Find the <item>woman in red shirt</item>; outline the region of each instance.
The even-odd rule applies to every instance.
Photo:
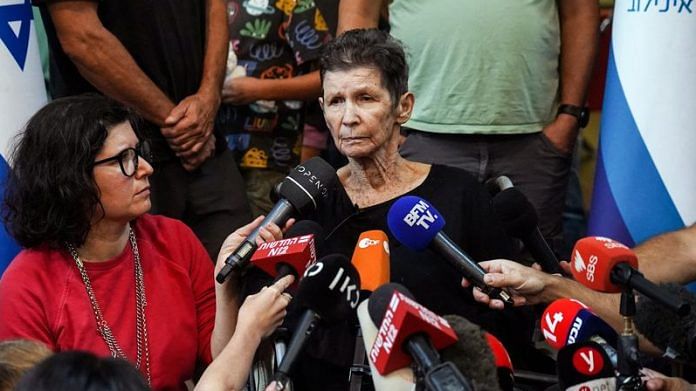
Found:
[[[24,250],[14,259],[0,281],[0,340],[23,338],[41,341],[55,351],[84,350],[105,356],[122,357],[133,363],[153,389],[185,389],[184,381],[193,378],[197,363],[209,364],[225,347],[226,354],[239,358],[224,380],[234,385],[245,380],[257,343],[282,321],[288,301],[281,293],[291,281],[286,279],[254,296],[239,309],[238,280],[214,285],[214,268],[204,248],[188,227],[176,220],[147,214],[150,208],[149,176],[153,173],[146,142],[138,138],[139,117],[111,99],[96,95],[83,95],[52,101],[30,119],[12,154],[12,169],[8,178],[3,215],[8,230]],[[229,253],[260,223],[258,219],[229,236],[223,245],[217,263],[220,267]],[[261,230],[260,241],[281,238],[281,230],[273,225]]]

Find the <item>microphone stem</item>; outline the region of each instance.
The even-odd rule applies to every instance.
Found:
[[[423,369],[424,372],[428,372],[432,368],[441,363],[441,360],[439,354],[432,345],[428,338],[421,334],[417,334],[408,338],[405,348],[413,358],[419,367]]]

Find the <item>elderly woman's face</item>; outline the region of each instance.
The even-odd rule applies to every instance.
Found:
[[[320,100],[323,110],[325,119],[337,147],[344,155],[350,158],[359,158],[372,156],[384,146],[387,141],[397,136],[398,125],[403,122],[403,107],[399,104],[395,110],[388,90],[382,86],[380,73],[377,69],[370,67],[361,67],[342,71],[330,71],[325,73],[323,83],[324,94]],[[410,106],[408,110],[410,115]]]
[[[95,165],[92,172],[100,194],[100,201],[103,206],[105,214],[104,219],[110,221],[127,222],[149,211],[151,206],[149,184],[148,178],[153,172],[152,166],[142,157],[138,157],[138,167],[134,175],[128,177],[123,173],[118,160],[114,160],[103,164]],[[115,126],[108,130],[108,135],[102,148],[96,157],[95,161],[111,158],[118,155],[128,148],[135,148],[139,141],[128,121]]]

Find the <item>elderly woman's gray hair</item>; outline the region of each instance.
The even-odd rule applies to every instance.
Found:
[[[370,67],[379,70],[381,78],[382,86],[388,90],[394,107],[398,104],[400,96],[408,91],[408,67],[404,50],[400,42],[392,37],[388,33],[375,29],[358,29],[348,31],[339,36],[324,47],[320,61],[320,75],[323,83],[326,72],[343,71],[363,67]]]

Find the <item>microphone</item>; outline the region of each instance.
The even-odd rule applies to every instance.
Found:
[[[287,351],[274,376],[274,380],[281,389],[285,388],[291,376],[295,364],[300,354],[320,320],[327,323],[334,323],[346,318],[356,309],[359,301],[359,293],[360,279],[358,273],[345,256],[338,254],[333,254],[324,257],[305,270],[304,277],[298,287],[295,299],[299,306],[304,309],[297,326],[288,345]]]
[[[506,190],[515,187],[509,177],[502,175],[495,178],[491,178],[486,181],[484,185],[488,191],[494,197],[498,192]]]
[[[319,247],[323,242],[323,229],[318,223],[308,220],[303,220],[294,224],[286,233],[284,239],[263,243],[258,248],[250,259],[252,264],[277,280],[289,274],[294,275],[297,281],[299,276],[302,276],[307,268],[316,261]]]
[[[543,335],[547,343],[554,349],[559,350],[568,345],[588,340],[592,340],[606,347],[613,363],[616,364],[616,352],[612,346],[616,346],[617,334],[606,322],[596,315],[584,304],[574,299],[562,298],[554,301],[546,307],[542,315],[540,324]]]
[[[661,305],[651,300],[643,300],[639,297],[634,323],[637,329],[649,340],[669,355],[675,355],[679,358],[688,361],[696,361],[696,315],[693,311],[683,318],[675,314]],[[660,287],[685,301],[692,308],[696,308],[696,297],[684,288],[675,284],[667,284]]]
[[[411,295],[406,288],[398,284],[390,283],[378,288],[372,295],[368,305],[368,312],[373,322],[380,325],[377,337],[369,353],[369,357],[378,373],[385,375],[414,361],[424,374],[426,388],[430,390],[471,390],[472,386],[451,362],[442,362],[437,350],[454,344],[457,339],[456,334],[445,320],[411,299]]]
[[[492,334],[484,332],[485,337],[493,355],[498,377],[498,383],[501,389],[505,391],[513,391],[515,383],[514,374],[514,370],[510,356],[501,341]]]
[[[396,370],[386,375],[381,375],[377,370],[371,360],[367,360],[370,368],[371,377],[376,391],[411,391],[415,390],[415,380],[413,370],[407,366]],[[368,312],[368,308],[370,299],[367,299],[358,306],[357,315],[363,339],[365,351],[369,352],[377,336],[378,330],[371,318]]]
[[[247,265],[256,247],[256,239],[261,228],[271,223],[282,227],[292,216],[303,216],[317,209],[318,204],[328,196],[328,192],[338,181],[335,171],[330,165],[320,158],[315,157],[295,167],[282,182],[279,192],[280,198],[258,227],[228,256],[223,267],[216,277],[217,283],[223,283],[233,271],[241,269]]]
[[[562,274],[558,259],[543,236],[538,226],[538,216],[534,207],[523,193],[516,188],[509,187],[497,193],[491,200],[491,207],[507,234],[521,240],[531,255],[541,266],[545,272]]]
[[[577,391],[584,390],[604,390],[611,391],[617,389],[617,385],[615,372],[609,356],[605,352],[600,345],[593,341],[585,341],[565,346],[558,352],[557,361],[557,370],[560,389]]]
[[[643,277],[643,274],[638,271],[638,261],[634,252],[624,245],[611,239],[600,237],[588,237],[578,240],[573,250],[573,263],[571,269],[574,278],[582,284],[596,291],[614,293],[620,292],[624,287],[633,289],[667,307],[681,316],[686,315],[690,310],[689,305],[682,301],[676,296],[662,289]]]
[[[387,235],[381,230],[364,231],[360,236],[356,244],[351,262],[359,272],[361,284],[361,290],[364,292],[373,292],[380,286],[389,282],[390,278],[390,253]]]
[[[490,334],[483,331],[480,327],[460,316],[454,315],[445,315],[444,318],[456,333],[458,340],[455,344],[443,349],[441,353],[443,360],[451,362],[469,379],[476,390],[496,390],[501,388],[495,358],[488,340]]]
[[[468,279],[491,298],[499,299],[509,305],[514,305],[511,297],[506,291],[488,286],[484,283],[483,279],[485,272],[482,267],[463,251],[446,235],[442,231],[446,221],[433,206],[421,198],[414,196],[402,196],[393,203],[388,213],[387,222],[391,233],[405,246],[414,251],[421,251],[429,247],[458,269]]]

